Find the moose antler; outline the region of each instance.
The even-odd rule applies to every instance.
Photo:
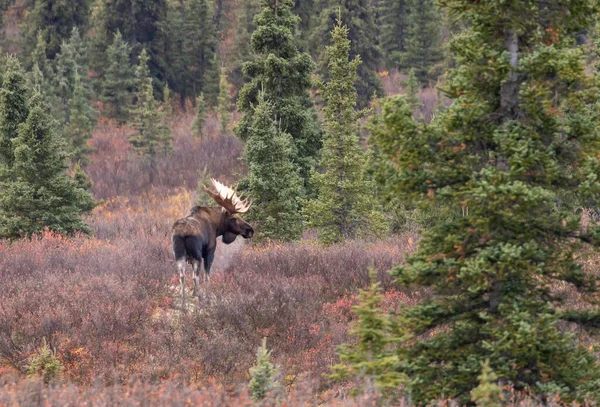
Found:
[[[204,190],[221,206],[231,214],[241,213],[245,213],[250,209],[251,205],[248,198],[243,200],[237,195],[235,191],[216,180],[212,178],[211,179],[212,184],[216,192],[211,191],[210,189],[203,185]]]

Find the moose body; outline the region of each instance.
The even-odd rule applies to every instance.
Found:
[[[200,270],[202,262],[204,263],[204,280],[209,281],[211,268],[217,243],[217,237],[222,236],[223,243],[230,244],[240,235],[246,239],[251,238],[254,232],[253,228],[236,214],[245,213],[250,206],[247,201],[240,200],[233,190],[216,181],[212,180],[217,192],[212,192],[205,187],[206,192],[222,207],[206,207],[196,206],[192,208],[188,216],[177,220],[172,226],[172,243],[173,251],[180,277],[180,286],[183,303],[185,304],[185,279],[186,263],[190,263],[193,269],[194,277],[194,295],[196,295],[200,284]]]

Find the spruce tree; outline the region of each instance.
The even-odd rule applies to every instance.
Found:
[[[405,84],[406,97],[406,101],[412,109],[416,117],[420,116],[418,110],[422,105],[420,96],[421,86],[416,76],[416,70],[412,67],[409,72],[407,80]]]
[[[358,78],[356,82],[356,87],[358,95],[358,108],[364,108],[368,106],[373,92],[377,92],[377,96],[382,96],[383,92],[380,78],[375,74],[382,62],[382,56],[377,44],[377,29],[374,16],[374,10],[370,7],[369,0],[319,0],[318,7],[321,11],[317,24],[312,33],[312,49],[316,52],[315,57],[320,63],[320,73],[326,76],[327,57],[324,51],[326,45],[330,44],[329,33],[339,19],[345,22],[349,31],[348,36],[351,42],[350,58],[360,55],[362,63],[358,68]]]
[[[251,132],[245,147],[245,157],[248,166],[247,185],[248,195],[253,197],[254,203],[253,208],[249,215],[249,219],[253,220],[256,226],[258,240],[279,240],[288,241],[300,238],[302,231],[302,220],[298,210],[298,197],[302,190],[302,182],[297,170],[291,160],[295,153],[293,140],[290,135],[284,132],[277,116],[273,104],[261,93],[258,97],[258,104],[255,108]]]
[[[127,42],[132,50],[132,54],[137,56],[141,53],[142,49],[146,49],[149,59],[149,67],[153,78],[160,79],[164,78],[164,66],[161,62],[165,55],[165,50],[161,48],[160,22],[166,19],[168,8],[168,0],[103,0],[96,28],[100,35],[110,40],[119,32],[122,36],[123,41]],[[105,43],[104,48],[107,48]]]
[[[217,68],[212,64],[216,63],[217,32],[212,21],[211,11],[207,0],[190,0],[186,5],[184,23],[184,33],[185,31],[184,47],[186,66],[188,72],[187,91],[190,92],[188,96],[195,99],[200,93],[204,92],[206,98],[210,100],[216,99],[217,93],[211,93],[212,89],[207,89],[207,82],[212,80],[210,77]]]
[[[422,303],[404,310],[397,321],[413,338],[397,347],[399,363],[395,370],[404,373],[413,380],[410,389],[415,402],[423,404],[442,395],[468,403],[470,390],[478,384],[476,379],[485,359],[499,378],[518,389],[544,395],[558,394],[566,401],[588,397],[597,400],[600,371],[596,357],[578,341],[576,336],[560,327],[561,321],[570,321],[584,328],[598,322],[598,310],[582,311],[598,289],[593,277],[584,272],[575,255],[583,244],[598,247],[600,232],[595,224],[582,229],[580,214],[576,214],[577,200],[590,199],[597,203],[600,192],[599,126],[597,113],[598,89],[585,74],[581,51],[574,46],[574,37],[599,12],[597,2],[591,0],[563,1],[474,2],[470,0],[450,0],[442,2],[450,16],[462,18],[468,28],[450,42],[458,65],[448,75],[445,91],[455,102],[430,124],[416,123],[403,96],[386,103],[373,136],[386,161],[387,190],[399,199],[415,199],[424,209],[439,206],[447,214],[422,234],[417,252],[393,272],[399,283],[427,289],[431,293]],[[577,309],[562,301],[555,287],[568,286],[578,297]]]
[[[237,96],[242,87],[245,83],[242,65],[247,62],[253,61],[254,55],[251,49],[248,45],[251,40],[251,34],[256,28],[254,21],[254,16],[260,11],[260,0],[248,0],[241,3],[236,11],[236,15],[237,21],[232,54],[232,59],[229,66],[229,75],[228,79],[235,91],[234,100],[237,100]]]
[[[90,13],[90,8],[91,0],[70,1],[66,0],[36,0],[33,9],[28,13],[23,25],[25,41],[25,54],[30,55],[38,42],[38,36],[42,37],[46,45],[46,56],[50,59],[54,59],[60,48],[63,41],[67,41],[70,37],[74,28],[80,28],[87,29]]]
[[[259,401],[265,398],[269,392],[276,390],[279,386],[276,380],[277,379],[278,369],[270,360],[271,355],[271,351],[267,350],[265,337],[263,339],[262,346],[258,348],[257,352],[256,363],[249,371],[251,378],[248,386],[252,397],[254,401]]]
[[[73,95],[75,83],[75,76],[79,75],[81,91],[86,93],[88,98],[91,99],[91,87],[87,80],[88,58],[86,45],[82,39],[77,28],[74,28],[71,36],[69,40],[62,43],[60,51],[57,55],[55,61],[55,73],[53,79],[53,90],[58,100],[64,121],[69,123],[70,119],[70,114],[69,101]]]
[[[4,171],[10,169],[14,162],[14,146],[12,141],[17,135],[19,125],[25,121],[29,113],[29,107],[26,83],[25,74],[18,60],[12,57],[7,57],[5,71],[2,80],[2,87],[0,90],[0,165],[3,171],[0,171],[0,177],[6,176]]]
[[[342,345],[337,349],[341,362],[332,367],[333,373],[331,377],[338,380],[353,379],[361,388],[352,389],[354,394],[366,388],[375,387],[387,398],[399,392],[401,386],[407,382],[407,377],[402,373],[394,370],[398,363],[398,356],[394,350],[394,344],[400,340],[396,335],[393,318],[382,309],[383,295],[379,284],[376,280],[376,272],[373,268],[370,272],[371,286],[364,290],[360,290],[358,297],[358,305],[352,307],[357,317],[353,322],[350,333],[356,337],[356,342],[352,345]]]
[[[329,243],[339,242],[345,239],[360,236],[381,234],[386,230],[382,215],[376,213],[371,184],[365,179],[365,155],[359,141],[359,120],[365,112],[355,110],[357,95],[355,85],[357,75],[356,71],[361,62],[359,55],[349,62],[350,44],[348,37],[348,29],[339,22],[332,31],[333,44],[326,49],[329,62],[330,80],[322,86],[322,94],[325,101],[323,146],[319,166],[325,172],[321,173],[313,172],[311,182],[317,192],[317,197],[306,204],[304,211],[309,221],[309,225],[317,228],[320,242]]]
[[[294,40],[294,31],[298,23],[298,18],[291,13],[292,2],[288,0],[262,0],[262,10],[255,18],[257,27],[252,36],[251,45],[255,55],[255,60],[244,64],[244,72],[251,80],[243,87],[238,100],[238,109],[243,115],[236,131],[240,139],[247,140],[250,136],[259,92],[263,90],[265,99],[274,110],[272,115],[277,118],[281,132],[291,135],[293,142],[290,158],[294,164],[300,168],[300,174],[307,187],[311,168],[314,166],[317,154],[321,146],[320,135],[316,122],[313,104],[308,94],[311,84],[311,76],[314,66],[309,55],[305,53],[299,53]]]
[[[94,116],[98,113],[91,106],[89,97],[83,85],[78,71],[76,69],[72,96],[68,102],[70,113],[70,119],[65,129],[65,135],[72,147],[72,157],[74,161],[85,163],[89,162],[88,155],[91,150],[87,143],[91,136],[91,132],[94,126]]]
[[[505,404],[502,389],[497,383],[497,377],[489,365],[489,359],[482,363],[481,374],[478,378],[480,382],[478,386],[471,391],[471,400],[475,403],[477,407],[503,407]]]
[[[14,152],[14,162],[8,171],[8,177],[0,182],[0,238],[17,238],[39,233],[46,229],[63,234],[70,234],[76,232],[90,232],[81,216],[93,209],[94,203],[90,194],[80,187],[77,183],[66,171],[68,167],[66,147],[61,139],[55,132],[53,119],[44,111],[40,95],[36,95],[31,102],[31,108],[25,122],[19,125],[17,135],[12,141]]]
[[[203,127],[207,117],[207,105],[202,93],[196,98],[196,118],[193,124],[192,129],[192,134],[197,137],[201,138],[203,135]]]
[[[161,67],[166,81],[174,92],[179,94],[181,108],[185,110],[186,99],[188,96],[188,84],[186,81],[188,72],[185,52],[184,48],[185,34],[184,24],[185,12],[185,6],[184,2],[170,2],[165,18],[158,23],[160,35],[159,46],[162,52]]]
[[[136,79],[137,85],[136,102],[132,112],[132,127],[137,131],[129,139],[135,150],[139,152],[150,160],[153,172],[156,157],[160,154],[166,153],[170,150],[172,137],[166,121],[166,117],[164,107],[155,99],[154,95],[151,75],[148,66],[149,57],[144,49],[139,58],[139,64],[136,70]]]
[[[102,90],[102,101],[107,105],[107,116],[116,120],[120,123],[125,123],[129,116],[129,111],[132,101],[132,91],[134,84],[134,70],[130,62],[131,47],[123,39],[119,31],[114,36],[113,42],[107,52],[107,67],[104,74]]]
[[[408,20],[408,25],[406,29],[406,38],[404,42],[405,51],[401,59],[401,66],[406,69],[414,68],[419,79],[424,80],[430,78],[429,71],[434,65],[442,61],[443,57],[442,48],[442,38],[441,33],[442,19],[441,14],[437,11],[434,0],[406,0],[410,12]]]
[[[229,85],[227,81],[227,77],[226,73],[223,68],[220,77],[220,87],[218,102],[218,110],[220,122],[220,131],[223,135],[227,132],[229,125],[231,121],[231,114],[230,109],[231,107],[229,91]]]
[[[166,119],[169,119],[172,115],[173,114],[171,96],[171,90],[167,83],[163,88],[163,105],[164,115]]]
[[[378,21],[380,29],[379,41],[382,53],[385,57],[385,62],[389,68],[400,67],[402,59],[406,50],[405,45],[409,20],[409,13],[408,0],[383,0],[380,5],[378,16]]]

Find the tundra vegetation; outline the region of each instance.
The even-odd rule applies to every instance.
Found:
[[[596,405],[600,402],[598,348],[598,215],[600,160],[599,2],[595,0],[474,1],[470,0],[312,0],[88,0],[76,2],[45,0],[0,0],[0,74],[0,405],[135,405],[272,406],[476,405],[481,406]],[[209,259],[210,286],[179,277],[171,237],[189,238],[171,225],[235,219],[217,241],[213,235],[191,258],[193,268]],[[218,188],[228,185],[253,202],[242,222]],[[193,289],[201,293],[192,305],[182,309],[182,298]]]

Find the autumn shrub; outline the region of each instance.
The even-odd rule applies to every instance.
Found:
[[[126,407],[146,406],[151,407],[180,407],[184,406],[205,407],[252,407],[256,406],[245,386],[233,388],[209,380],[198,386],[182,385],[179,381],[167,380],[156,383],[139,380],[134,380],[107,386],[97,383],[87,386],[65,383],[47,385],[41,380],[25,380],[9,375],[0,375],[0,405],[8,407],[60,407],[70,405],[85,405],[89,407],[119,406]],[[318,395],[314,381],[304,381],[290,388],[283,398],[269,395],[260,403],[264,406],[310,407],[314,406],[329,407],[374,407],[381,404],[378,393],[368,393],[355,397],[344,396],[343,388]],[[506,388],[507,399],[503,405],[507,407],[522,407],[567,406],[559,401],[542,402]],[[390,407],[415,407],[409,398],[402,398],[386,405]],[[433,407],[457,407],[460,405],[452,400],[444,399],[428,404]],[[572,407],[577,407],[579,404],[567,404]]]

